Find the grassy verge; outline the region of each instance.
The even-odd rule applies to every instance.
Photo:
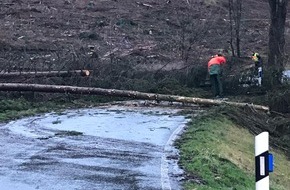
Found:
[[[0,122],[5,122],[11,120],[18,119],[23,117],[32,116],[37,114],[50,112],[53,111],[60,111],[66,109],[73,108],[90,107],[99,103],[101,102],[96,101],[84,100],[80,99],[78,100],[64,101],[60,100],[60,101],[55,100],[45,101],[44,102],[40,101],[31,101],[27,100],[24,98],[16,98],[12,99],[4,99],[0,100]]]
[[[219,189],[224,190],[230,189],[241,190],[251,190],[255,189],[254,162],[254,136],[246,129],[238,126],[222,115],[217,114],[206,117],[200,118],[190,125],[187,131],[177,143],[180,150],[180,163],[186,172],[187,174],[187,179],[184,185],[184,190],[215,190]],[[282,152],[271,149],[270,151],[275,155],[275,172],[270,174],[270,182],[271,190],[285,190],[290,188],[290,173],[289,169],[290,163]]]

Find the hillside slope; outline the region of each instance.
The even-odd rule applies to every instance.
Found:
[[[228,0],[194,0],[182,1],[174,0],[168,1],[140,0],[58,0],[54,1],[46,0],[8,0],[1,4],[0,14],[1,20],[0,44],[1,70],[45,70],[52,69],[56,70],[80,68],[100,69],[104,63],[110,63],[116,59],[122,62],[127,62],[141,69],[156,70],[160,69],[167,70],[174,69],[191,68],[197,65],[203,65],[209,57],[217,52],[221,52],[230,57],[230,33],[228,7]],[[269,21],[269,8],[267,2],[261,1],[248,0],[243,2],[241,28],[241,50],[242,56],[248,56],[254,51],[258,51],[265,55],[267,50]],[[290,29],[288,23],[286,32]]]

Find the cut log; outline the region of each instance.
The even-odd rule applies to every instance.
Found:
[[[151,5],[146,3],[136,2],[139,6],[140,5],[147,7],[153,8],[153,6]]]
[[[88,70],[74,70],[72,71],[45,71],[27,72],[10,72],[0,73],[0,78],[10,78],[22,76],[27,77],[68,77],[74,75],[88,76],[90,75],[90,71]]]
[[[120,97],[126,97],[136,99],[150,100],[165,101],[176,102],[189,103],[209,105],[217,105],[226,104],[238,107],[245,107],[247,106],[258,110],[269,111],[269,107],[260,105],[255,105],[247,103],[232,102],[228,101],[219,100],[207,99],[192,97],[188,97],[182,96],[161,94],[151,93],[147,93],[136,91],[109,89],[98,88],[88,87],[64,86],[60,85],[49,85],[33,84],[11,83],[0,83],[0,91],[31,91],[36,92],[59,93],[83,94],[94,95],[98,95]]]

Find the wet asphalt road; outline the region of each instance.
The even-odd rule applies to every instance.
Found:
[[[108,190],[176,190],[181,189],[178,176],[183,172],[177,167],[177,150],[171,146],[173,142],[187,122],[184,116],[173,114],[177,111],[169,108],[139,108],[117,107],[102,107],[104,108],[92,109],[71,110],[60,114],[52,113],[10,122],[0,128],[0,164],[0,180],[1,190]]]

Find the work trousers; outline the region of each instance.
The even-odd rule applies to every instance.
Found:
[[[210,79],[212,87],[213,93],[215,97],[219,96],[222,97],[223,95],[223,88],[221,79],[221,75],[219,74],[212,74],[211,76],[210,74]]]

